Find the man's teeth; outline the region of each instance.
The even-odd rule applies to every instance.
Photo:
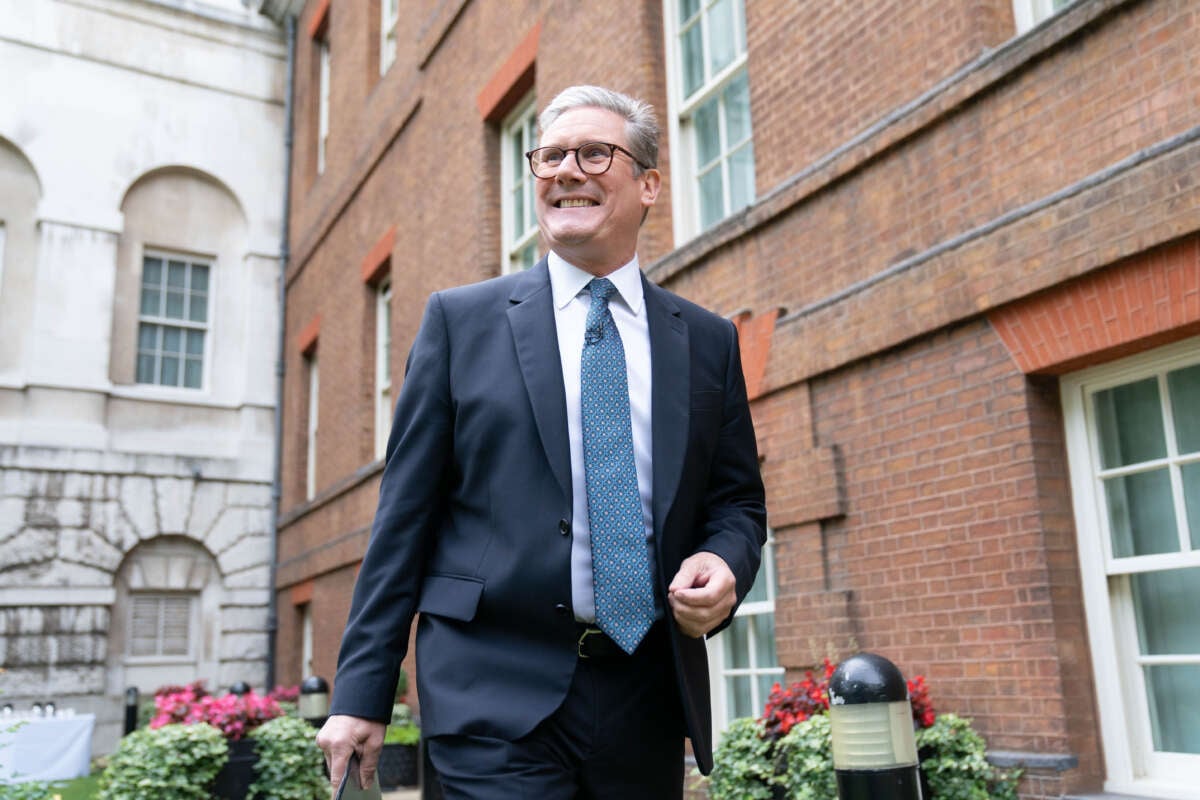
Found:
[[[584,207],[595,205],[594,201],[587,199],[565,199],[560,201],[559,206],[561,208]]]

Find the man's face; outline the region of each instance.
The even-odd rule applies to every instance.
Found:
[[[606,275],[631,260],[636,250],[638,232],[645,210],[655,202],[660,182],[659,172],[650,169],[635,177],[636,165],[628,156],[618,151],[609,170],[601,175],[589,175],[580,169],[574,153],[569,154],[561,163],[554,177],[535,180],[536,210],[540,229],[549,247],[569,262],[597,276]],[[604,109],[585,107],[564,112],[544,133],[540,145],[573,148],[587,142],[605,142],[628,148],[624,117]]]

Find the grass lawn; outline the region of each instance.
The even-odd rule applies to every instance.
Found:
[[[91,800],[99,794],[99,773],[61,783],[55,783],[52,787],[52,793],[61,796],[61,800]]]

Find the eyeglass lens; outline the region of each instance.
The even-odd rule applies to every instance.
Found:
[[[536,175],[549,177],[558,169],[569,152],[574,152],[580,169],[587,174],[598,175],[607,171],[612,163],[615,147],[604,143],[595,142],[582,144],[577,148],[566,149],[555,147],[546,147],[535,150],[530,154],[531,166]]]

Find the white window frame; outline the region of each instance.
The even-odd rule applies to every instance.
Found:
[[[317,151],[317,174],[323,174],[327,164],[326,158],[329,133],[330,102],[331,62],[331,51],[330,44],[327,38],[323,38],[318,41],[319,75]]]
[[[306,426],[306,500],[311,500],[316,494],[318,430],[319,418],[319,364],[317,354],[313,353],[308,359],[308,386],[309,390]]]
[[[707,642],[712,710],[713,738],[715,742],[732,720],[726,678],[735,675],[744,675],[754,677],[765,675],[776,675],[780,683],[785,679],[785,669],[777,663],[773,665],[759,665],[755,663],[756,658],[755,635],[752,628],[748,630],[749,668],[725,668],[725,644],[723,639],[728,628]],[[756,580],[765,580],[767,600],[752,602],[743,602],[735,613],[735,618],[769,614],[774,615],[775,609],[777,579],[774,556],[774,538],[768,530],[768,538],[762,549],[762,563]],[[768,698],[761,696],[757,681],[751,680],[751,703],[760,713]]]
[[[1138,572],[1200,566],[1200,551],[1183,548],[1177,553],[1114,558],[1108,523],[1091,398],[1098,391],[1156,375],[1162,376],[1169,371],[1200,363],[1200,337],[1062,377],[1061,390],[1085,611],[1091,648],[1107,777],[1104,787],[1107,792],[1182,800],[1195,797],[1195,786],[1200,784],[1200,756],[1154,752],[1142,663],[1196,663],[1188,656],[1140,656],[1129,576]],[[1168,398],[1162,396],[1170,462],[1178,463]],[[1187,536],[1187,517],[1175,508],[1181,539]],[[1177,485],[1175,493],[1177,506],[1182,495]]]
[[[524,158],[514,159],[513,152],[526,152],[537,146],[536,133],[537,118],[534,94],[530,93],[504,121],[501,128],[501,147],[502,269],[504,273],[518,272],[525,268],[520,259],[528,246],[537,241],[539,231],[534,208],[535,179]],[[518,191],[521,195],[519,202],[523,204],[526,223],[524,230],[516,230],[515,213]]]
[[[384,75],[396,61],[397,33],[399,14],[399,0],[380,0],[381,23],[380,28],[380,48],[379,67],[380,75]]]
[[[214,323],[217,273],[215,259],[211,257],[156,249],[146,249],[141,258],[142,270],[138,279],[138,328],[134,351],[134,379],[137,386],[144,389],[178,391],[193,394],[207,392],[210,384],[212,341],[215,332]],[[181,383],[172,385],[156,382],[143,382],[138,379],[138,361],[141,351],[141,327],[143,323],[156,325],[162,328],[176,328],[186,331],[198,331],[204,334],[204,345],[200,360],[202,374],[199,387],[188,387]],[[146,259],[158,259],[163,262],[164,280],[168,261],[184,262],[190,268],[196,266],[207,267],[208,281],[206,292],[206,314],[203,323],[181,318],[144,314],[141,308],[141,297]],[[180,375],[182,380],[185,365],[181,364]]]
[[[1070,4],[1073,0],[1013,0],[1013,9],[1016,28],[1018,34],[1022,34],[1035,27]]]
[[[3,220],[0,220],[0,296],[3,296],[3,285],[6,239],[6,226]]]
[[[140,591],[129,594],[127,620],[129,633],[126,637],[125,662],[131,664],[170,663],[187,663],[195,661],[198,627],[197,622],[198,594],[181,592],[153,592]],[[183,653],[163,653],[164,602],[184,599],[186,603],[187,650]],[[158,601],[158,610],[156,614],[156,633],[157,643],[156,652],[147,654],[133,654],[134,640],[139,638],[135,629],[135,609],[140,603],[148,600]]]
[[[390,277],[381,282],[376,293],[375,382],[375,459],[384,458],[391,423],[392,406],[391,393],[391,311],[392,287]]]
[[[301,624],[301,657],[300,672],[302,680],[314,674],[313,667],[314,641],[314,621],[311,601],[300,606]]]
[[[742,13],[735,16],[735,25],[741,25],[733,37],[744,45],[741,52],[728,64],[715,73],[707,74],[704,84],[685,98],[679,16],[679,0],[664,0],[663,4],[668,96],[668,131],[671,147],[674,178],[673,226],[676,247],[705,231],[701,219],[701,200],[694,129],[690,122],[697,110],[747,72],[748,46],[746,40],[744,0],[728,0],[736,3]],[[726,140],[724,103],[719,111],[720,161],[719,168],[725,172],[723,183],[725,218],[739,210],[731,207],[728,171],[729,156],[734,150]],[[700,0],[701,11],[699,24],[702,28],[704,72],[709,73],[709,55],[708,11],[720,0]],[[748,142],[753,147],[753,121]]]

